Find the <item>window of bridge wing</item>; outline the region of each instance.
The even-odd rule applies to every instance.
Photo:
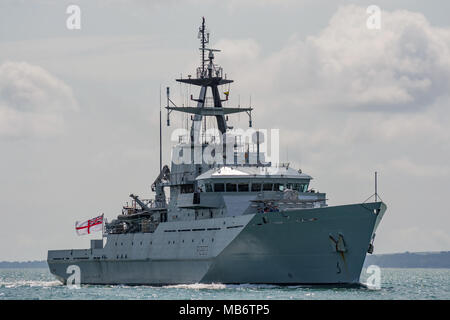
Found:
[[[226,192],[236,192],[237,190],[237,185],[234,183],[226,183]]]
[[[254,192],[260,192],[262,188],[262,187],[261,183],[252,183],[251,187],[251,191]]]
[[[194,191],[194,185],[192,184],[184,184],[182,185],[181,186],[181,193],[193,193]]]
[[[238,192],[248,192],[249,190],[249,184],[247,183],[239,183],[238,186]]]
[[[309,184],[310,183],[306,183],[302,185],[303,187],[303,191],[301,192],[307,192]]]
[[[225,191],[224,184],[225,183],[215,183],[214,186],[214,192],[223,192]]]
[[[273,189],[273,184],[271,183],[264,183],[263,186],[263,191],[272,191]]]
[[[274,185],[274,189],[272,190],[277,191],[284,191],[285,187],[285,185],[281,183],[275,183]]]
[[[296,183],[292,184],[290,189],[295,190],[299,192],[306,192],[308,187],[308,183]]]
[[[213,192],[213,189],[211,183],[205,183],[205,191],[208,192]]]

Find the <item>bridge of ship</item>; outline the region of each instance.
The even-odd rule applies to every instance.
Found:
[[[250,214],[271,211],[282,210],[286,208],[308,208],[326,205],[325,194],[307,190],[312,177],[285,165],[278,168],[262,167],[235,167],[227,166],[210,169],[196,178],[196,189],[189,188],[181,189],[176,201],[176,207],[184,209],[205,210],[226,208],[233,211],[227,215]]]
[[[293,190],[302,193],[307,192],[310,181],[312,177],[284,165],[277,168],[269,167],[234,167],[228,166],[210,169],[196,178],[199,192],[268,192],[273,191],[278,192],[282,192],[286,190]]]

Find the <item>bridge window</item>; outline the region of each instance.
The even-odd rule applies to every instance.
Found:
[[[194,188],[193,184],[184,184],[186,185],[181,185],[181,193],[192,193],[194,192]]]
[[[263,191],[272,191],[273,188],[273,184],[269,183],[264,183],[263,186]]]
[[[236,184],[227,183],[226,186],[226,192],[236,192],[237,190],[237,188]]]
[[[214,191],[217,192],[223,192],[225,191],[224,184],[222,183],[215,183],[214,186]]]
[[[276,183],[274,185],[274,191],[284,191],[285,187],[284,184]]]
[[[249,190],[249,184],[238,184],[238,191],[241,192],[248,192]]]
[[[212,192],[213,191],[212,186],[210,183],[207,183],[205,184],[206,192]]]
[[[308,187],[308,183],[304,184],[293,184],[293,189],[300,192],[306,192]]]
[[[251,190],[253,192],[260,192],[261,190],[261,184],[259,183],[252,183]]]

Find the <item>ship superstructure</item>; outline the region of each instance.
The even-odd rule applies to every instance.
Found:
[[[167,87],[167,121],[170,125],[170,115],[173,111],[191,114],[191,128],[173,149],[171,167],[160,164],[160,172],[151,187],[156,197],[152,200],[140,199],[137,195],[131,194],[132,204],[124,206],[120,215],[105,226],[105,240],[91,240],[91,249],[71,250],[52,250],[48,252],[48,263],[51,272],[64,283],[69,276],[68,266],[77,265],[81,272],[81,283],[98,284],[148,284],[157,285],[187,283],[244,283],[305,284],[358,283],[366,252],[371,252],[376,229],[386,209],[386,205],[379,201],[340,206],[327,206],[325,193],[316,192],[309,187],[312,177],[285,164],[266,160],[266,153],[261,150],[267,138],[260,130],[247,130],[244,135],[228,125],[228,115],[245,112],[249,117],[249,127],[252,127],[252,108],[227,107],[222,104],[228,100],[229,91],[221,92],[219,88],[232,82],[224,74],[222,68],[215,64],[215,53],[220,50],[208,48],[209,36],[203,19],[199,32],[201,61],[195,77],[179,78],[178,82],[200,87],[195,107],[175,105],[170,98],[170,91]],[[207,116],[216,120],[216,133],[208,134],[205,125]],[[170,198],[165,194],[170,190]]]

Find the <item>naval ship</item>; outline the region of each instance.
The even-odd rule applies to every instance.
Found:
[[[105,224],[102,239],[92,240],[90,249],[49,250],[47,260],[51,274],[66,284],[74,266],[79,267],[81,284],[164,285],[201,283],[290,285],[299,284],[359,284],[360,275],[367,252],[372,253],[375,232],[387,208],[385,204],[377,199],[349,205],[327,206],[326,194],[310,189],[311,176],[286,164],[268,161],[262,146],[265,136],[256,129],[249,139],[241,139],[228,124],[229,115],[243,113],[249,115],[249,127],[252,127],[252,107],[227,107],[229,91],[218,90],[232,82],[215,62],[214,56],[219,50],[209,48],[209,35],[203,18],[199,31],[201,64],[196,71],[196,77],[190,76],[175,81],[199,88],[198,98],[191,97],[194,106],[177,106],[171,99],[167,87],[167,124],[170,125],[170,113],[175,111],[190,114],[190,130],[173,148],[170,168],[162,163],[160,150],[160,172],[150,189],[155,193],[154,199],[147,200],[131,193],[132,202],[123,207],[117,218]],[[204,128],[208,116],[220,134],[207,138]],[[160,106],[160,149],[161,143],[161,110]]]

